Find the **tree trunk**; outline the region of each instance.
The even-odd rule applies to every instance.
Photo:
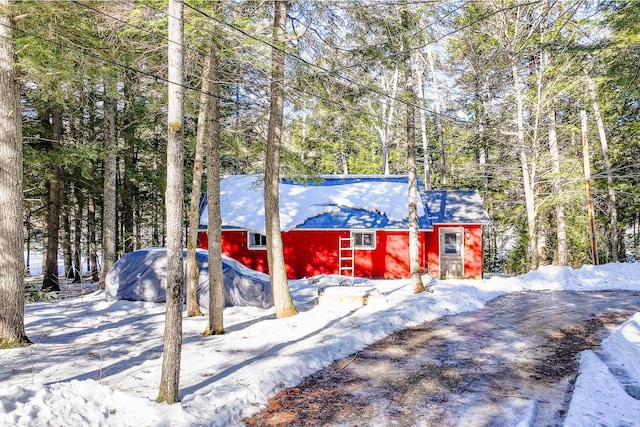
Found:
[[[23,201],[23,186],[22,121],[19,86],[14,64],[14,54],[11,38],[12,23],[9,14],[10,0],[0,0],[0,74],[0,147],[0,220],[0,246],[4,254],[0,259],[0,348],[27,346],[30,342],[25,332],[24,321],[24,302]]]
[[[280,227],[279,202],[279,174],[280,150],[283,122],[284,81],[284,53],[283,49],[288,0],[275,0],[273,34],[271,91],[270,114],[266,148],[264,189],[265,223],[267,245],[268,265],[277,319],[292,316],[298,313],[291,298],[286,274],[283,245]]]
[[[418,216],[417,211],[417,200],[418,196],[417,183],[417,172],[415,148],[416,141],[415,134],[415,103],[417,99],[415,92],[413,77],[414,73],[410,51],[411,47],[408,38],[408,33],[411,27],[410,25],[411,19],[409,11],[405,9],[401,11],[403,32],[402,37],[404,56],[405,91],[406,117],[407,156],[408,176],[408,217],[409,251],[409,263],[414,293],[420,293],[425,291],[420,270],[420,261],[419,254],[420,250]]]
[[[207,128],[207,122],[211,112],[211,93],[213,61],[211,51],[205,58],[202,73],[202,78],[199,113],[197,126],[192,185],[188,215],[187,258],[186,262],[187,280],[186,284],[187,316],[191,317],[203,315],[198,304],[196,292],[199,271],[196,259],[196,251],[199,223],[199,204],[201,193],[202,170],[206,136],[211,130]]]
[[[81,259],[82,249],[81,245],[82,229],[82,223],[83,201],[81,189],[77,186],[74,186],[74,225],[73,229],[74,233],[73,242],[73,264],[74,268],[73,283],[79,283],[82,279],[82,268]]]
[[[99,281],[99,271],[97,251],[96,224],[96,210],[94,198],[89,197],[88,201],[87,220],[88,247],[87,252],[89,271],[91,275],[91,281],[95,283]]]
[[[60,291],[59,283],[58,260],[58,254],[61,194],[61,173],[57,158],[62,137],[62,111],[60,106],[57,105],[52,108],[50,117],[51,133],[51,139],[50,144],[52,156],[51,177],[47,184],[48,193],[47,196],[47,240],[42,289],[50,291]]]
[[[183,213],[183,111],[184,94],[183,79],[183,63],[184,59],[183,44],[183,4],[181,0],[169,0],[168,11],[168,105],[167,126],[168,130],[167,155],[166,216],[167,252],[166,315],[161,379],[157,401],[172,404],[178,402],[179,392],[180,363],[182,343],[182,321],[183,249],[182,229]]]
[[[409,247],[410,267],[414,293],[419,293],[425,291],[420,270],[420,259],[419,255],[420,249],[417,204],[418,193],[417,186],[417,171],[415,153],[415,121],[414,108],[411,103],[407,105],[407,146],[408,168],[408,205],[409,239]]]
[[[523,103],[519,82],[517,64],[515,57],[511,65],[516,104],[515,119],[517,131],[517,140],[519,148],[522,172],[523,186],[525,201],[525,206],[527,215],[528,233],[529,243],[528,245],[531,265],[534,269],[538,266],[536,220],[536,215],[534,191],[534,181],[530,170],[524,134]]]
[[[398,86],[399,68],[396,67],[392,77],[388,80],[385,76],[381,76],[381,81],[384,92],[389,94],[389,98],[382,102],[378,113],[376,110],[375,115],[380,117],[380,124],[375,126],[381,146],[382,158],[381,173],[385,175],[390,175],[389,158],[389,147],[391,136],[391,132],[396,108],[395,104],[398,91]]]
[[[122,239],[124,252],[129,253],[136,249],[136,240],[134,234],[134,211],[136,204],[134,199],[137,189],[134,178],[136,167],[135,144],[136,146],[135,135],[136,124],[135,122],[133,86],[136,81],[132,81],[135,77],[132,72],[128,72],[125,79],[124,92],[126,103],[123,115],[124,123],[122,129],[122,135],[125,144],[124,159],[124,173],[122,181],[122,220],[123,232]]]
[[[225,306],[222,261],[221,229],[222,225],[220,202],[220,180],[221,170],[220,153],[221,149],[220,126],[220,94],[219,59],[215,53],[211,57],[210,71],[211,87],[212,92],[209,132],[210,139],[208,144],[207,165],[208,230],[209,244],[208,248],[209,260],[209,315],[208,324],[204,334],[224,334],[223,311]]]
[[[599,265],[599,259],[597,247],[597,239],[595,223],[595,214],[591,186],[590,156],[589,152],[588,135],[587,114],[585,110],[581,110],[581,131],[583,155],[583,165],[585,177],[587,204],[590,232],[590,242],[592,261],[594,265]]]
[[[98,289],[104,289],[106,276],[116,261],[116,212],[117,208],[116,191],[117,155],[116,114],[116,102],[114,98],[116,91],[115,82],[108,76],[105,80],[104,123],[105,128],[104,137],[105,156],[104,163],[104,178],[102,228],[102,264],[101,268]]]
[[[420,125],[420,129],[423,152],[423,163],[424,187],[427,191],[431,189],[431,175],[430,152],[427,130],[425,109],[426,103],[424,93],[424,81],[423,83],[424,66],[420,66],[422,67],[416,71],[416,93],[418,97],[419,108],[418,109]]]
[[[555,111],[553,100],[550,100],[547,107],[547,115],[549,138],[549,148],[552,161],[552,170],[553,174],[552,183],[553,193],[561,197],[562,192],[562,187],[560,173],[560,157],[557,138]],[[564,203],[562,198],[556,201],[556,206],[555,210],[556,218],[557,254],[557,265],[564,266],[568,265],[568,247]]]
[[[610,222],[609,227],[610,257],[610,262],[618,262],[619,242],[617,220],[617,201],[611,163],[609,156],[608,144],[604,122],[602,118],[596,96],[595,85],[592,79],[587,77],[588,88],[591,99],[599,135],[605,170],[607,178],[608,202],[608,210]]]
[[[62,241],[62,248],[64,265],[65,277],[67,279],[73,279],[73,261],[72,257],[71,234],[70,207],[68,189],[68,185],[64,185],[61,190],[62,202],[62,235],[61,233]]]
[[[432,85],[434,97],[434,117],[440,153],[440,188],[446,188],[446,161],[445,146],[442,122],[441,113],[440,96],[436,73],[435,70],[435,64],[430,46],[427,50],[427,56],[432,78]]]

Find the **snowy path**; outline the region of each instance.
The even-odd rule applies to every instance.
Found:
[[[486,308],[476,312],[446,317],[398,332],[306,379],[297,387],[285,390],[272,400],[268,411],[259,414],[248,422],[257,425],[368,425],[480,426],[493,425],[561,425],[571,396],[571,383],[576,373],[576,358],[580,351],[597,346],[613,327],[620,324],[636,311],[640,303],[640,292],[609,291],[605,292],[532,292],[508,294],[487,304]]]

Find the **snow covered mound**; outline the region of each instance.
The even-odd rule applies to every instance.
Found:
[[[83,425],[98,426],[153,425],[170,425],[190,419],[195,422],[195,418],[184,411],[180,405],[160,405],[145,398],[132,396],[105,386],[94,380],[62,382],[46,385],[19,386],[15,385],[0,390],[0,424],[7,426],[37,426],[58,425],[79,426]],[[82,407],[82,412],[76,409]]]
[[[638,425],[640,417],[640,313],[637,313],[602,342],[602,350],[596,353],[590,350],[581,353],[579,373],[576,380],[574,391],[565,422],[564,426],[605,425],[609,426]]]
[[[167,257],[166,248],[149,248],[126,254],[119,259],[107,275],[105,282],[105,294],[108,301],[121,299],[135,301],[166,302],[166,279]],[[268,275],[250,269],[229,257],[223,256],[223,274],[225,301],[225,306],[251,306],[263,308],[269,308],[274,304]],[[199,274],[196,293],[199,305],[208,309],[209,303],[209,289],[208,252],[204,250],[196,250],[196,260],[199,270]]]
[[[626,289],[640,289],[640,275],[637,274],[640,264],[636,263],[612,263],[597,266],[585,265],[575,270],[567,266],[544,266],[520,276],[512,277],[496,276],[479,283],[479,287],[508,292],[513,292],[514,288],[518,287],[523,291],[555,290],[560,291],[580,291]]]

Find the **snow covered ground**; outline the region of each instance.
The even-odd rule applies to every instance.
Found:
[[[436,281],[433,293],[414,295],[408,280],[378,281],[357,280],[356,286],[373,286],[385,295],[364,306],[353,303],[315,304],[320,287],[339,284],[339,276],[325,276],[291,282],[292,295],[301,314],[287,319],[275,319],[273,309],[234,307],[225,309],[225,336],[201,337],[206,322],[204,318],[185,318],[181,368],[181,403],[173,405],[155,403],[160,378],[164,313],[164,304],[123,301],[107,302],[102,291],[52,303],[27,304],[25,311],[25,324],[33,346],[0,351],[0,425],[7,426],[149,426],[242,425],[242,419],[260,410],[271,397],[284,388],[296,385],[304,377],[397,330],[439,317],[481,309],[488,301],[505,293],[533,290],[640,290],[640,263],[619,263],[578,269],[546,267],[518,277],[497,277],[476,281]],[[640,425],[640,321],[638,313],[604,340],[601,350],[583,352],[580,361],[580,370],[565,425]],[[524,413],[521,425],[530,425],[533,414]]]

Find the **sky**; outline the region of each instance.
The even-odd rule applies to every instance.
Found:
[[[413,294],[410,280],[376,280],[356,279],[354,287],[339,286],[339,276],[322,276],[290,282],[292,296],[300,314],[289,318],[275,319],[273,308],[229,307],[224,312],[226,334],[220,336],[202,337],[206,322],[204,317],[183,318],[184,343],[182,349],[180,388],[180,404],[156,403],[161,371],[165,304],[159,303],[106,300],[104,292],[95,290],[95,284],[70,285],[63,282],[64,300],[26,304],[25,323],[32,346],[0,351],[0,425],[5,426],[195,426],[225,426],[242,425],[242,419],[264,408],[268,400],[284,388],[295,386],[305,377],[398,330],[444,316],[482,309],[488,301],[510,292],[554,290],[640,290],[640,263],[618,263],[572,269],[568,267],[544,267],[518,277],[493,277],[480,280],[458,280],[434,281],[433,293]],[[579,373],[565,422],[566,426],[603,425],[614,426],[640,424],[640,401],[625,393],[624,384],[640,384],[640,313],[627,320],[604,340],[600,349],[581,353]],[[355,293],[377,294],[366,307],[347,301],[336,303],[341,295]],[[532,425],[534,412],[521,413],[521,425]],[[325,289],[323,299],[316,301],[320,287]]]

